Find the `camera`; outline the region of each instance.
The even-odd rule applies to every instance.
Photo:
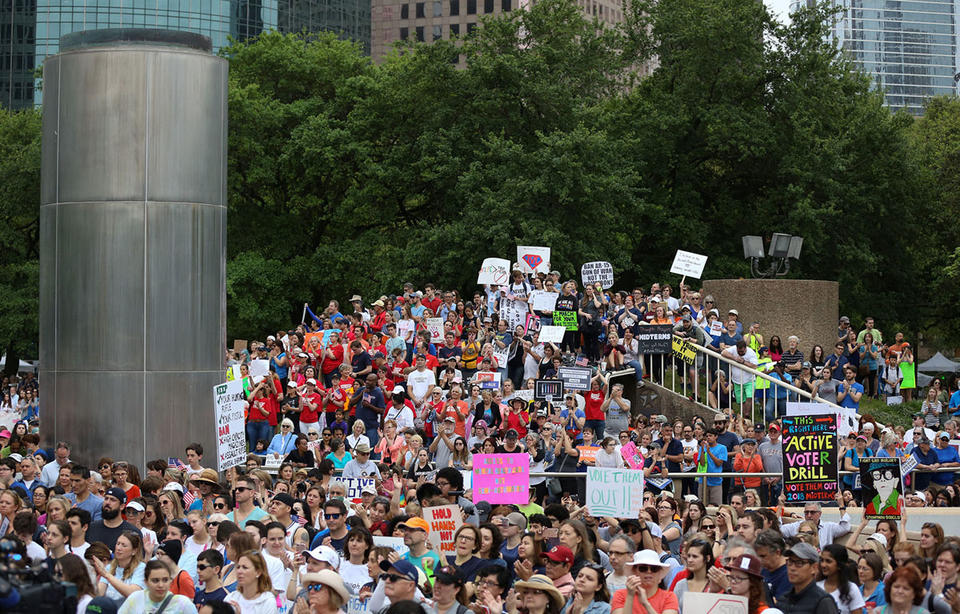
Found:
[[[6,613],[53,614],[71,614],[76,612],[78,600],[76,586],[70,583],[55,581],[47,567],[42,565],[35,568],[21,566],[26,557],[25,550],[19,540],[7,539],[0,539],[0,610]]]

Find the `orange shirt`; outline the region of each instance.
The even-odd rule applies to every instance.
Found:
[[[648,600],[656,612],[661,613],[668,610],[679,611],[679,606],[677,597],[673,592],[658,588],[652,596],[648,596]],[[627,596],[627,589],[619,589],[614,593],[611,604],[611,611],[624,608]],[[646,611],[638,596],[634,596],[633,610],[635,613]]]
[[[742,454],[737,454],[735,458],[733,466],[735,472],[742,473],[763,473],[762,461],[759,454],[756,453],[748,459]],[[761,486],[762,478],[756,477],[751,478],[735,478],[735,484],[747,488],[757,488]]]

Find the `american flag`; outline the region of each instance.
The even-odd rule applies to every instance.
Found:
[[[178,458],[168,458],[168,467],[182,471],[187,471],[188,467]]]
[[[195,495],[188,488],[183,497],[184,505],[185,508],[188,508],[196,499]]]
[[[305,526],[307,523],[307,519],[304,517],[298,517],[297,516],[296,521],[300,526]]]
[[[581,355],[577,357],[576,362],[575,361],[576,366],[585,367],[589,366],[589,362],[587,357],[582,355]]]

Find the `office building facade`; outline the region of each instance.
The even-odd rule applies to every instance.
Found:
[[[938,95],[955,95],[958,91],[956,77],[960,71],[958,49],[960,0],[832,0],[842,10],[830,34],[862,71],[870,76],[877,88],[885,94],[886,105],[893,109],[901,109],[915,115],[922,115],[925,100]],[[800,8],[796,2],[791,9]]]
[[[397,41],[411,39],[423,42],[452,39],[470,32],[479,25],[481,16],[496,16],[520,8],[527,8],[534,0],[372,0],[372,57],[376,60],[385,56]],[[609,24],[619,23],[623,18],[623,0],[576,0],[578,4],[589,18],[597,17],[600,21]]]
[[[61,36],[78,31],[112,28],[141,28],[186,31],[210,37],[215,53],[232,38],[242,41],[256,36],[267,29],[287,33],[331,31],[346,39],[358,40],[368,54],[370,49],[370,0],[0,0],[0,106],[16,109],[29,108],[41,103],[40,83],[35,74],[44,59],[58,53]]]

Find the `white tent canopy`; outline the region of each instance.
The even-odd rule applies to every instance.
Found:
[[[37,369],[34,365],[30,363],[20,359],[17,371],[18,373],[27,372],[35,373]],[[0,369],[6,364],[6,355],[0,357]]]
[[[928,360],[918,365],[917,370],[922,372],[933,373],[955,373],[960,371],[960,363],[952,361],[939,352]]]

